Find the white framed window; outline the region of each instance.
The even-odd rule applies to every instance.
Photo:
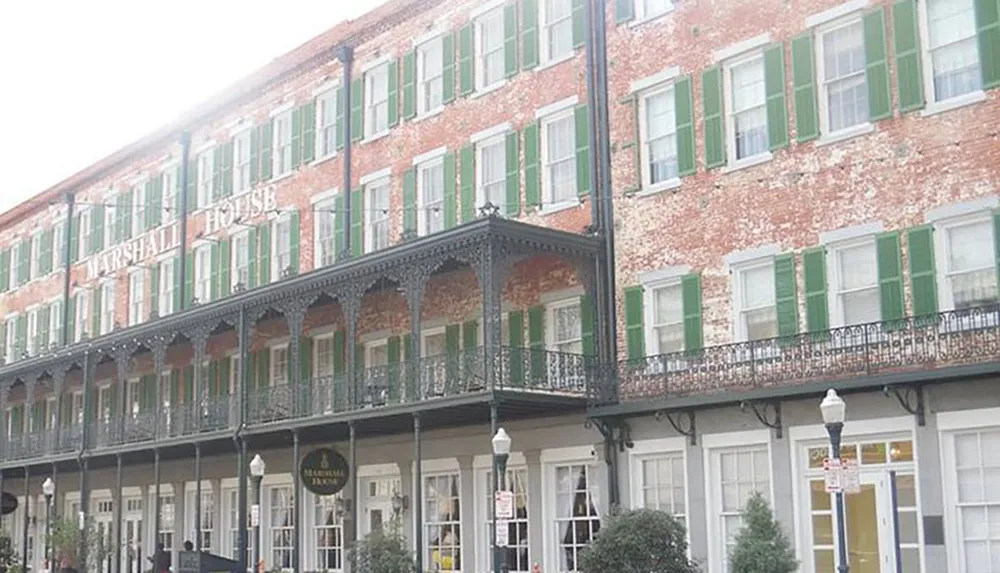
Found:
[[[98,415],[100,421],[106,423],[110,421],[114,412],[118,409],[114,396],[114,392],[111,383],[98,387]]]
[[[231,272],[230,274],[233,288],[241,284],[245,287],[249,288],[250,284],[249,266],[250,250],[250,242],[249,231],[246,231],[233,235],[231,239]]]
[[[336,348],[334,342],[334,338],[331,333],[330,335],[318,336],[313,339],[313,347],[314,357],[313,361],[314,369],[314,376],[318,378],[332,378],[334,375],[334,368]]]
[[[769,450],[766,444],[710,449],[708,488],[710,526],[710,548],[709,561],[722,567],[710,567],[709,571],[728,571],[728,557],[735,545],[735,538],[743,525],[742,509],[753,492],[758,492],[769,502],[771,497]]]
[[[175,272],[175,259],[172,257],[159,263],[159,283],[157,287],[158,297],[158,305],[157,309],[158,315],[163,316],[171,314],[174,310],[174,304],[176,283]]]
[[[62,345],[63,315],[64,311],[62,298],[51,302],[50,308],[49,321],[50,319],[49,332],[50,336],[48,342],[49,346],[56,345]]]
[[[270,353],[270,363],[271,371],[270,376],[271,386],[285,385],[289,382],[288,374],[289,370],[289,357],[287,345],[271,346]]]
[[[832,323],[834,327],[862,324],[878,321],[881,316],[881,308],[876,247],[874,237],[865,238],[836,245],[829,246],[828,282],[831,294],[830,298]]]
[[[644,311],[646,315],[646,347],[650,356],[680,352],[684,350],[685,339],[684,333],[683,296],[681,280],[679,279],[645,285],[644,291]]]
[[[132,419],[134,419],[138,416],[140,408],[140,395],[141,391],[138,379],[131,379],[127,381],[126,390],[126,414]]]
[[[996,258],[994,252],[994,236],[991,213],[985,211],[978,213],[935,223],[935,247],[937,251],[938,281],[943,310],[962,310],[995,304],[997,300]]]
[[[573,354],[579,354],[583,352],[582,337],[582,328],[580,304],[578,298],[552,304],[547,307],[548,323],[546,330],[549,335],[549,349],[555,352]]]
[[[474,26],[475,36],[475,52],[476,62],[474,67],[477,91],[482,91],[498,85],[504,80],[505,66],[504,39],[504,22],[503,7],[498,7],[476,18]]]
[[[331,88],[318,95],[316,99],[316,152],[317,158],[323,158],[334,155],[336,151],[337,112],[339,103],[337,99],[337,88]]]
[[[380,339],[382,340],[372,341],[365,344],[365,365],[368,367],[384,366],[388,364],[388,348],[386,339]]]
[[[277,115],[273,119],[273,136],[274,140],[273,163],[273,173],[274,177],[278,177],[290,172],[292,168],[292,110],[290,109]]]
[[[417,94],[418,114],[425,114],[436,111],[443,106],[443,89],[444,85],[443,72],[443,41],[441,37],[437,37],[419,45],[416,50],[417,76],[418,89]]]
[[[331,266],[337,259],[336,246],[337,240],[335,230],[335,198],[332,197],[318,202],[314,206],[315,244],[314,248],[315,256],[315,267]]]
[[[575,201],[577,196],[575,122],[573,109],[564,111],[542,119],[541,127],[541,141],[542,161],[544,169],[543,180],[543,201],[550,207]]]
[[[383,63],[365,72],[365,120],[364,125],[366,138],[374,137],[387,132],[389,128],[389,91],[388,87],[389,81],[389,63]]]
[[[289,485],[274,485],[267,488],[268,514],[268,529],[269,535],[267,540],[270,554],[269,565],[283,569],[291,569],[294,550],[295,509],[293,488]]]
[[[769,154],[769,142],[766,103],[766,91],[763,54],[759,49],[727,62],[723,66],[724,82],[726,129],[729,164],[738,164],[744,160]]]
[[[194,257],[194,297],[202,304],[210,302],[211,298],[212,264],[211,249],[211,245],[205,244],[195,248]]]
[[[991,573],[998,570],[993,565],[1000,563],[1000,492],[995,485],[1000,477],[1000,426],[984,426],[979,428],[961,430],[941,436],[944,440],[945,496],[948,518],[954,541],[950,555],[951,564],[961,571],[982,571]]]
[[[64,268],[65,262],[66,245],[65,240],[66,223],[63,221],[53,225],[53,238],[52,259],[51,270],[56,271]]]
[[[73,342],[79,342],[88,331],[89,304],[90,298],[88,291],[82,290],[74,294],[75,299],[74,310],[74,331],[72,335]]]
[[[868,88],[866,78],[866,58],[863,25],[860,14],[855,14],[818,28],[816,35],[817,71],[820,87],[820,125],[822,134],[832,134],[869,122]]]
[[[424,500],[426,508],[424,519],[426,553],[423,557],[427,566],[433,570],[448,571],[463,571],[462,561],[461,500],[460,478],[459,472],[424,476]]]
[[[421,356],[428,357],[443,355],[447,352],[446,341],[446,329],[442,327],[426,329],[422,334],[421,339]]]
[[[777,337],[777,318],[773,259],[767,259],[733,268],[733,288],[736,336],[736,341],[754,341]]]
[[[477,143],[475,148],[476,156],[475,164],[477,208],[489,203],[500,208],[500,214],[506,214],[506,155],[505,134]],[[573,166],[575,178],[575,154],[574,156]]]
[[[324,571],[344,571],[344,549],[343,524],[341,519],[338,515],[337,506],[338,495],[330,496],[323,496],[313,495],[313,526],[316,569]]]
[[[236,134],[233,138],[233,156],[232,160],[233,170],[232,174],[233,180],[233,193],[238,194],[248,190],[251,185],[250,171],[251,139],[250,130],[248,129]]]
[[[639,96],[639,122],[641,146],[640,151],[642,184],[645,189],[652,189],[677,180],[679,176],[677,149],[675,105],[675,93],[673,84],[653,88]]]
[[[533,560],[529,550],[529,502],[528,471],[517,453],[511,455],[511,461],[519,460],[506,468],[505,481],[506,490],[514,493],[514,518],[507,521],[509,545],[503,549],[506,553],[506,570],[518,573],[529,573],[532,569]],[[489,570],[492,565],[491,555],[492,541],[491,536],[494,504],[493,489],[493,472],[486,467],[477,471],[477,514],[478,518],[477,553],[479,570],[484,571]]]
[[[132,195],[131,199],[132,213],[131,219],[133,228],[132,236],[139,234],[139,231],[145,229],[145,220],[146,206],[145,197],[146,181],[141,181],[132,188]]]
[[[239,520],[239,493],[238,489],[227,489],[223,491],[226,502],[227,527],[229,539],[228,547],[229,551],[229,556],[234,560],[239,560],[240,537]],[[253,548],[256,541],[253,534],[253,529],[248,518],[247,523],[247,563],[252,563]],[[247,515],[249,515],[252,503],[251,496],[248,495],[248,502]]]
[[[365,237],[365,252],[372,252],[389,247],[389,238],[390,222],[388,213],[390,197],[389,177],[365,185],[365,223],[366,228]]]
[[[214,188],[214,171],[216,167],[214,164],[214,151],[211,148],[198,154],[196,163],[197,175],[197,206],[200,208],[206,207],[212,204]]]
[[[143,270],[137,270],[129,273],[129,313],[128,322],[130,326],[138,324],[144,320],[144,308],[146,288],[145,274]]]
[[[21,359],[18,355],[17,324],[17,314],[13,315],[8,315],[4,326],[5,330],[5,348],[4,353],[7,365]]]
[[[38,348],[39,322],[40,309],[36,307],[28,310],[27,313],[27,330],[26,351],[30,356],[34,356],[37,352]]]
[[[634,455],[632,460],[633,482],[636,489],[633,498],[633,506],[667,512],[682,522],[686,524],[687,512],[685,460],[683,449],[665,450]]]
[[[544,0],[539,2],[541,31],[541,62],[556,61],[568,56],[573,52],[572,0]]]
[[[101,330],[99,334],[106,334],[112,331],[115,325],[115,285],[114,281],[110,280],[100,284],[101,308],[101,317],[100,322]]]
[[[104,245],[111,246],[116,244],[118,232],[117,226],[118,221],[117,214],[118,208],[116,196],[109,196],[104,199],[105,204],[104,213],[105,218],[103,235]]]
[[[579,571],[579,556],[599,532],[601,524],[597,494],[597,469],[595,465],[583,461],[556,464],[549,467],[550,488],[553,493],[549,507],[552,518],[547,535],[556,548],[555,572],[570,573]]]
[[[271,274],[272,280],[276,280],[284,276],[285,272],[292,266],[291,252],[292,228],[292,221],[290,215],[284,215],[276,219],[272,224],[272,238],[272,265]]]
[[[81,208],[79,219],[79,230],[78,253],[78,258],[81,260],[86,256],[96,251],[92,245],[92,209],[88,207]],[[12,255],[14,251],[12,248]]]
[[[418,234],[422,236],[443,230],[444,219],[443,215],[444,203],[444,172],[443,159],[436,159],[424,163],[418,166],[417,173]]]
[[[161,174],[162,180],[162,208],[163,210],[161,219],[164,225],[171,222],[177,217],[177,197],[179,192],[178,185],[178,168],[173,165],[164,168]],[[83,240],[81,235],[81,245]]]
[[[214,493],[209,485],[203,483],[201,490],[201,515],[197,516],[195,509],[195,501],[197,492],[193,484],[188,484],[185,498],[186,502],[185,512],[188,532],[187,539],[193,540],[199,535],[201,539],[201,549],[206,552],[212,552],[213,547],[212,542],[213,533],[215,529],[215,513],[214,508],[215,498]]]
[[[29,278],[36,278],[40,276],[41,260],[40,256],[42,251],[41,246],[42,233],[38,232],[31,236],[30,245]]]
[[[635,0],[635,11],[636,21],[639,22],[656,18],[673,10],[673,0]]]
[[[160,528],[157,534],[157,542],[163,545],[165,550],[169,552],[173,550],[174,546],[175,509],[175,496],[171,493],[160,492],[160,518],[159,522]],[[166,483],[160,487],[170,487]],[[154,490],[153,496],[156,495]]]
[[[927,0],[917,4],[921,7],[920,20],[924,38],[923,65],[925,72],[925,92],[928,102],[940,102],[978,92],[982,89],[979,50],[977,38],[977,25],[974,0]]]

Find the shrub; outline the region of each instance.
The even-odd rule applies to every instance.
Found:
[[[799,567],[789,541],[778,523],[774,518],[770,507],[760,494],[755,492],[748,500],[743,511],[743,526],[736,538],[736,544],[730,556],[730,573],[794,573]]]
[[[581,554],[579,568],[582,573],[697,573],[697,567],[688,559],[686,533],[684,526],[672,516],[665,512],[647,509],[621,511],[611,515],[596,537]]]
[[[387,524],[386,530],[379,530],[369,534],[354,544],[350,552],[349,557],[352,568],[356,573],[412,573],[416,569],[414,560],[407,543],[406,539],[401,536],[395,528]]]

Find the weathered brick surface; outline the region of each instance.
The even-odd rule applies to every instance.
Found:
[[[894,117],[877,122],[874,133],[828,146],[795,143],[789,40],[805,29],[805,16],[836,5],[839,0],[782,1],[679,3],[676,10],[657,20],[637,25],[615,25],[612,1],[607,15],[612,164],[619,288],[636,283],[636,273],[669,265],[688,265],[703,274],[706,344],[731,341],[730,281],[722,260],[727,253],[774,242],[792,251],[816,245],[819,232],[879,220],[890,230],[921,223],[928,208],[996,193],[999,184],[1000,140],[996,136],[1000,115],[997,91],[988,93],[988,101],[927,118],[916,112],[901,116],[896,101],[890,17],[887,21]],[[700,71],[712,63],[712,51],[765,32],[786,45],[786,97],[792,142],[767,163],[729,173],[704,170]],[[387,137],[353,146],[352,188],[366,174],[391,167],[391,241],[399,239],[402,223],[401,175],[416,155],[443,146],[457,152],[473,133],[507,121],[516,130],[533,121],[535,109],[576,94],[582,104],[587,101],[582,50],[572,59],[547,68],[519,72],[500,89],[478,97],[459,97],[439,115],[417,121],[402,121]],[[676,189],[641,198],[625,195],[636,182],[634,151],[625,145],[636,137],[633,106],[621,102],[628,94],[631,82],[675,65],[693,77],[698,170]],[[270,110],[286,101],[305,102],[320,83],[341,78],[340,64],[332,60],[267,88],[253,101],[217,113],[212,123],[193,126],[193,150],[210,140],[224,141],[239,120],[251,124],[267,120]],[[312,195],[342,186],[342,157],[298,169],[293,175],[276,181],[279,208],[301,210],[301,266],[304,272],[314,265]],[[355,72],[387,52],[400,56],[430,28],[457,31],[480,1],[466,0],[444,3],[357,46]],[[559,261],[543,258],[520,263],[505,287],[505,301],[513,308],[526,308],[545,292],[576,284],[576,272]],[[425,297],[424,317],[457,321],[474,317],[479,300],[474,274],[467,272],[434,280]],[[76,189],[78,202],[98,202],[110,188],[124,189],[137,174],[157,174],[166,160],[178,158],[179,144],[155,148],[120,169]],[[381,331],[406,332],[409,316],[402,296],[388,294],[366,298],[358,334]],[[58,272],[13,294],[0,295],[0,315],[60,296],[63,276]],[[527,213],[522,194],[522,220],[580,233],[590,222],[590,203],[552,214]],[[317,54],[374,17],[389,14],[406,1],[393,0],[371,17],[333,29],[302,49]],[[42,204],[38,213],[0,231],[0,244],[7,245],[54,217]],[[126,274],[118,273],[116,318],[127,317]],[[338,310],[328,309],[310,317],[308,325],[339,320]],[[188,244],[203,230],[202,214],[193,213],[188,230]],[[83,260],[72,271],[73,282],[88,283]],[[260,338],[282,335],[284,326],[261,327]],[[623,332],[623,312],[619,309],[619,332]]]

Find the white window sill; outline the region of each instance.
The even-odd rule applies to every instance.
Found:
[[[639,198],[646,197],[658,194],[664,191],[675,189],[681,186],[681,182],[680,178],[675,178],[663,181],[651,186],[642,188],[642,189],[636,192],[634,196]]]
[[[554,59],[550,59],[542,63],[534,69],[535,73],[558,65],[574,58],[576,54],[576,50],[574,49],[566,54]]]
[[[772,152],[768,151],[767,152],[735,161],[725,166],[721,172],[725,174],[756,166],[771,161],[773,158]]]
[[[503,87],[507,84],[507,79],[504,79],[491,85],[479,88],[479,87],[468,97],[471,99],[475,99],[483,96],[498,90]]]
[[[280,175],[274,176],[267,183],[273,184],[283,180],[291,177],[295,172],[291,170]]]
[[[582,203],[578,200],[571,200],[569,201],[564,201],[544,206],[539,212],[542,216],[552,214],[570,209],[574,207],[577,207]]]
[[[848,140],[860,136],[869,134],[874,131],[874,124],[870,123],[864,123],[832,133],[822,135],[816,142],[816,146],[823,146]]]
[[[987,99],[986,93],[980,89],[979,91],[971,92],[967,94],[946,100],[928,103],[921,113],[922,117],[932,116],[938,114],[981,102]]]
[[[420,122],[429,118],[434,117],[442,113],[445,109],[443,105],[431,110],[418,114],[411,120],[414,123]]]
[[[666,11],[659,13],[644,16],[640,19],[637,19],[629,23],[629,28],[634,28],[642,26],[648,23],[657,21],[672,13],[675,9],[675,6],[670,6]]]
[[[381,132],[369,135],[363,138],[360,142],[361,144],[365,144],[374,142],[388,136],[391,130],[388,129]]]
[[[314,160],[308,165],[313,167],[327,162],[337,157],[338,153],[335,152]]]

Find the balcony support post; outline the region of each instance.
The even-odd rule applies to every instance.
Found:
[[[52,430],[52,452],[61,451],[62,441],[63,422],[62,418],[66,372],[65,368],[61,366],[57,366],[52,373],[52,379],[53,393],[56,398],[55,404],[56,404],[55,426]],[[68,423],[72,421],[65,421]]]
[[[124,442],[125,438],[126,407],[127,391],[127,380],[129,373],[129,367],[131,360],[131,349],[124,346],[115,349],[116,383],[119,390],[117,396],[116,414],[117,420],[117,439],[116,444],[120,444]]]
[[[246,571],[248,567],[247,558],[249,540],[248,535],[248,467],[246,438],[244,434],[247,417],[247,386],[249,379],[249,371],[247,367],[247,357],[249,353],[250,340],[249,323],[246,307],[241,305],[236,323],[239,359],[237,364],[239,384],[237,390],[238,419],[233,437],[237,452],[238,489],[237,494],[238,509],[237,513],[238,531],[238,550],[237,559],[240,571]]]
[[[409,360],[406,379],[407,388],[404,401],[413,403],[420,400],[422,396],[422,389],[420,388],[421,328],[422,305],[427,282],[436,265],[429,265],[412,267],[404,270],[402,276],[398,277],[400,287],[403,291],[410,314],[410,337]]]
[[[421,432],[421,422],[419,413],[413,413],[413,420],[414,443],[415,483],[413,494],[414,500],[412,506],[414,510],[413,514],[415,538],[414,544],[416,556],[416,573],[423,573],[423,514],[423,495]]]
[[[282,305],[280,309],[285,317],[289,334],[288,356],[291,371],[289,381],[292,385],[293,411],[297,417],[303,414],[309,403],[309,399],[301,394],[306,380],[302,380],[301,363],[301,338],[304,327],[304,318],[310,302],[307,298],[297,297]]]
[[[300,548],[301,540],[302,518],[302,495],[301,478],[299,470],[300,452],[300,438],[299,431],[296,429],[292,431],[293,445],[293,460],[291,472],[293,479],[293,513],[294,517],[292,563],[292,568],[294,573],[301,573],[301,553]]]
[[[356,423],[353,419],[348,422],[349,434],[349,454],[351,471],[349,476],[350,484],[351,517],[349,523],[344,525],[349,529],[348,539],[353,542],[358,541],[359,519],[360,512],[359,493],[360,489],[356,470],[357,466]]]
[[[148,555],[154,556],[154,563],[159,562],[155,560],[159,557],[159,533],[162,526],[161,513],[162,509],[161,490],[161,484],[162,478],[161,473],[160,452],[159,448],[154,448],[154,503],[153,534],[151,537],[151,550]],[[159,379],[157,376],[157,386],[159,386]]]
[[[152,409],[155,413],[154,434],[157,438],[161,437],[160,431],[163,426],[169,428],[169,424],[164,424],[167,420],[160,421],[163,416],[168,417],[172,415],[174,405],[172,402],[170,410],[161,411],[164,405],[163,386],[161,382],[161,374],[165,367],[166,349],[169,341],[162,337],[156,337],[150,342],[153,358],[153,374],[155,381],[156,406]]]
[[[26,428],[22,428],[18,435],[20,438],[20,444],[18,444],[18,455],[22,456],[30,436],[35,428],[35,414],[34,410],[36,386],[35,376],[32,373],[25,381],[25,406],[24,419],[26,424]]]
[[[194,444],[195,452],[194,466],[195,491],[194,507],[195,535],[195,551],[200,552],[202,548],[202,493],[201,460],[201,443],[196,441]]]
[[[0,413],[6,413],[12,382],[0,382]],[[3,431],[0,431],[0,449],[4,460],[9,460],[10,458],[7,428],[3,428]],[[0,475],[0,485],[2,485],[2,475]]]
[[[367,286],[361,283],[352,283],[345,288],[343,292],[337,293],[336,297],[340,304],[345,324],[345,358],[348,401],[351,406],[360,405],[359,380],[363,373],[357,372],[355,361],[357,324],[363,297]]]
[[[121,573],[122,537],[123,501],[123,463],[121,454],[116,454],[116,471],[114,501],[113,548],[112,554],[114,555],[113,567],[113,573]]]
[[[203,425],[203,407],[205,402],[203,376],[203,363],[206,357],[207,343],[213,327],[205,324],[191,331],[188,335],[193,347],[193,369],[194,379],[193,383],[194,409],[191,413],[191,419],[195,421],[196,428],[201,429]]]
[[[490,391],[499,390],[504,382],[501,377],[502,358],[499,351],[502,341],[502,292],[506,274],[507,258],[492,238],[478,254],[478,260],[474,264],[481,291],[483,335],[483,357],[484,387]]]
[[[26,465],[24,468],[24,497],[25,501],[24,508],[24,518],[22,532],[22,543],[21,547],[25,549],[22,553],[22,571],[29,571],[28,552],[26,549],[28,545],[30,514],[30,467]]]

